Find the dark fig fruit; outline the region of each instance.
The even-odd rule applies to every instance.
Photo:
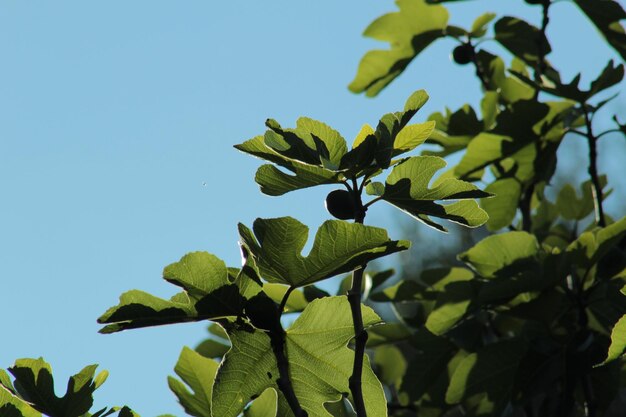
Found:
[[[346,190],[334,190],[327,195],[325,202],[325,206],[328,212],[337,219],[346,220],[354,219],[356,209],[354,200],[350,192]]]
[[[465,65],[471,62],[474,54],[474,50],[471,44],[463,44],[454,48],[452,54],[454,62],[460,65]]]

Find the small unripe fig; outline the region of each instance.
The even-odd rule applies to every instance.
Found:
[[[452,54],[454,62],[460,65],[465,65],[471,62],[474,54],[474,50],[471,44],[463,44],[454,48]]]
[[[334,190],[327,195],[325,202],[325,206],[328,212],[337,219],[345,220],[354,219],[356,209],[354,200],[350,192],[346,190]]]

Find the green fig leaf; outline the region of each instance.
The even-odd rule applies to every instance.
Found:
[[[487,197],[491,195],[480,190],[472,184],[452,178],[446,178],[435,181],[430,189],[429,184],[435,172],[447,165],[442,158],[431,156],[420,156],[406,159],[395,166],[387,179],[384,194],[381,198],[428,225],[444,232],[444,227],[432,221],[429,217],[435,217],[449,220],[470,227],[476,227],[485,223],[488,218],[486,213],[478,207],[477,202],[468,199]],[[450,204],[441,205],[434,201],[461,200]]]
[[[369,25],[365,31],[364,36],[391,43],[391,50],[376,50],[366,53],[360,62],[356,76],[349,86],[350,90],[355,93],[364,93],[370,97],[375,96],[398,76],[399,76],[413,59],[434,41],[445,36],[449,14],[443,6],[432,6],[421,0],[396,0],[399,11],[381,16]]]
[[[184,347],[181,352],[174,369],[177,375],[181,378],[183,382],[171,376],[168,376],[168,385],[170,389],[176,396],[179,402],[187,414],[197,417],[212,417],[211,410],[213,382],[218,368],[218,363],[213,360],[203,356],[188,347]],[[187,389],[186,385],[192,390],[191,392]]]
[[[262,136],[257,136],[241,144],[235,146],[238,150],[272,162],[291,172],[290,175],[269,164],[263,165],[257,170],[255,180],[260,186],[263,193],[274,196],[282,195],[291,191],[323,184],[339,183],[342,177],[339,172],[335,172],[320,166],[313,165],[285,156],[266,144],[266,138]],[[270,131],[273,137],[281,137],[277,133]],[[318,150],[311,149],[312,153]],[[320,161],[312,161],[318,163]]]
[[[242,243],[254,258],[262,277],[267,281],[297,287],[308,285],[339,274],[349,272],[377,258],[406,249],[410,246],[408,241],[391,241],[384,229],[335,220],[325,221],[317,231],[312,248],[305,258],[301,253],[308,238],[308,227],[289,216],[275,219],[257,219],[253,226],[254,233],[242,224],[238,224]]]
[[[485,188],[485,192],[495,195],[492,198],[481,200],[481,205],[490,217],[486,225],[489,231],[495,231],[508,226],[512,223],[515,217],[521,194],[521,185],[520,181],[514,178],[504,178],[494,181]]]
[[[626,316],[622,316],[615,324],[611,332],[611,343],[608,350],[607,357],[600,365],[603,365],[611,362],[621,357],[626,349]]]
[[[243,416],[246,417],[276,417],[277,415],[278,400],[279,400],[277,392],[275,389],[269,388],[264,391],[260,396],[253,401],[250,407],[245,410]],[[278,414],[279,416],[283,416],[283,414]]]
[[[221,260],[206,252],[193,252],[183,256],[181,260],[166,267],[163,274],[165,280],[183,288],[184,291],[173,296],[169,301],[138,290],[131,290],[121,295],[119,304],[107,310],[97,321],[107,325],[100,330],[101,333],[111,333],[129,329],[169,324],[206,320],[241,315],[245,298],[242,293],[249,295],[248,285],[256,285],[252,280],[236,278],[233,283],[229,270]]]
[[[7,370],[15,377],[15,387],[17,392],[23,400],[27,401],[31,407],[42,413],[52,417],[80,417],[87,413],[93,404],[93,393],[106,379],[106,373],[95,376],[96,365],[90,365],[85,367],[78,373],[70,377],[65,395],[61,397],[57,397],[54,391],[54,382],[50,365],[41,358],[35,359],[25,358],[16,360],[15,364]],[[28,415],[33,414],[27,409],[21,408],[20,411],[24,411]]]
[[[487,25],[496,17],[496,13],[484,13],[476,19],[473,23],[471,28],[470,35],[475,38],[481,37],[485,35],[487,31]]]
[[[459,259],[472,267],[481,276],[487,278],[492,278],[497,276],[499,272],[506,268],[521,262],[525,262],[530,259],[535,259],[539,250],[539,245],[534,235],[521,231],[513,231],[505,233],[490,236],[482,240],[469,250],[459,255]]]

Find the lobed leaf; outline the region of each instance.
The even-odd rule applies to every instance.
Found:
[[[475,202],[466,199],[487,197],[491,195],[480,190],[472,184],[452,178],[446,178],[435,181],[432,188],[429,188],[429,184],[435,172],[444,167],[446,163],[443,159],[432,156],[422,156],[409,158],[396,165],[388,177],[382,199],[397,207],[430,226],[442,231],[446,231],[444,227],[432,221],[429,217],[435,217],[445,219],[471,227],[477,227],[487,222],[487,215]],[[451,204],[441,205],[434,201],[461,200]]]
[[[413,59],[434,41],[444,36],[449,15],[445,7],[428,5],[424,0],[396,0],[399,11],[381,16],[369,25],[365,31],[364,36],[391,43],[391,50],[376,50],[366,53],[360,63],[354,80],[350,83],[349,88],[352,92],[359,93],[363,92],[370,97],[376,96],[379,92],[398,76],[399,76]]]
[[[298,287],[309,285],[332,276],[351,271],[374,259],[406,249],[411,245],[408,241],[391,241],[384,229],[334,220],[325,221],[317,232],[310,253],[305,258],[301,253],[306,243],[308,235],[308,228],[297,220],[290,217],[283,217],[274,219],[256,219],[253,226],[254,233],[242,224],[238,224],[242,244],[250,253],[259,269],[261,276],[269,282]]]
[[[221,260],[206,252],[192,252],[182,257],[180,261],[165,267],[163,275],[165,280],[183,288],[184,292],[174,295],[169,301],[139,290],[131,290],[121,295],[119,304],[110,308],[98,319],[98,323],[107,325],[100,330],[101,333],[111,333],[129,329],[177,323],[190,322],[241,315],[245,298],[259,291],[249,287],[256,284],[245,276],[246,268],[238,272],[239,276],[233,279],[229,270]]]
[[[33,416],[32,408],[51,417],[80,417],[87,413],[93,404],[93,393],[104,381],[108,375],[105,371],[95,376],[96,365],[90,365],[85,367],[78,373],[69,378],[66,394],[62,397],[57,397],[54,390],[54,381],[50,365],[41,358],[35,359],[25,358],[16,360],[15,364],[7,370],[15,377],[15,392],[11,393],[6,387],[6,373],[2,380],[2,386],[5,387],[0,394],[2,399],[1,407],[7,398],[7,394],[14,398],[17,393],[30,407],[23,406],[18,402],[9,400],[5,402],[12,405],[13,414],[17,409],[24,417]]]

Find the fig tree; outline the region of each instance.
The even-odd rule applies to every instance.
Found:
[[[325,206],[328,212],[337,219],[346,220],[354,219],[356,208],[354,199],[350,192],[346,190],[334,190],[327,195],[325,202]]]
[[[454,62],[460,65],[465,65],[471,62],[474,54],[474,50],[472,45],[468,43],[465,43],[454,48],[452,54]]]

